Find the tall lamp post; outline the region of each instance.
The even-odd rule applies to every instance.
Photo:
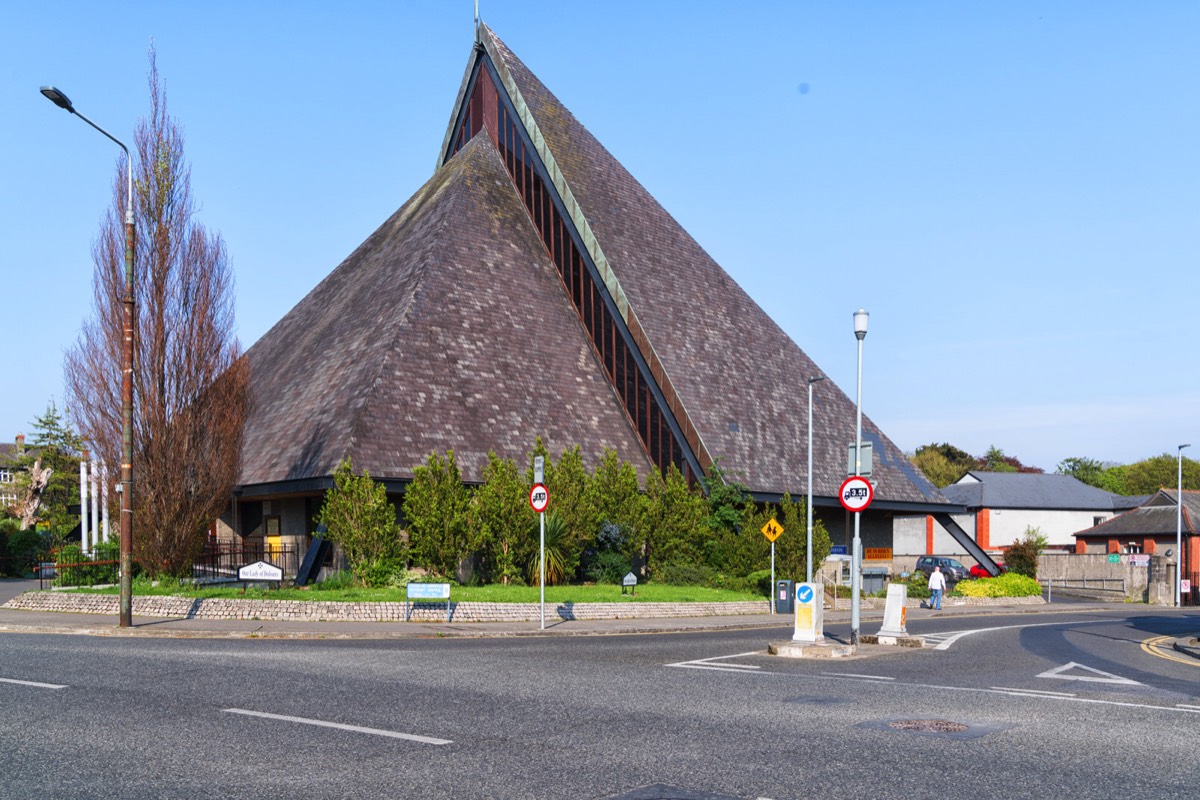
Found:
[[[57,106],[77,116],[119,146],[125,153],[128,172],[125,223],[125,287],[123,308],[122,387],[122,437],[120,541],[119,614],[119,627],[132,627],[132,519],[133,381],[134,292],[134,231],[132,161],[126,145],[76,110],[67,96],[53,86],[44,86],[39,91]]]
[[[813,577],[812,536],[813,520],[812,498],[813,494],[813,384],[825,379],[824,375],[807,378],[808,394],[807,441],[807,462],[806,545],[806,582],[812,583]]]
[[[863,341],[867,334],[869,314],[864,309],[860,309],[853,314],[855,336],[857,340],[857,390],[856,411],[855,476],[861,476],[862,400],[862,355]],[[860,522],[861,512],[855,511],[854,516],[854,533],[852,545],[852,564],[851,568],[852,592],[851,645],[858,645],[860,626],[861,585],[861,553]]]
[[[1181,607],[1181,592],[1182,572],[1184,564],[1184,554],[1182,546],[1182,453],[1185,448],[1190,447],[1190,444],[1182,444],[1178,446],[1177,461],[1177,530],[1176,557],[1177,563],[1175,589],[1175,607]]]

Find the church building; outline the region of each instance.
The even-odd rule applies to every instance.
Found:
[[[823,373],[500,39],[480,22],[432,177],[248,351],[254,404],[245,431],[242,472],[231,509],[218,526],[223,537],[264,537],[305,547],[333,469],[349,456],[357,472],[365,468],[397,498],[430,453],[453,450],[465,481],[478,483],[489,450],[523,464],[537,436],[552,455],[578,444],[589,469],[609,447],[644,476],[672,465],[694,480],[717,465],[763,501],[804,496],[807,484],[807,379]],[[874,501],[861,522],[866,548],[891,548],[893,518],[954,510],[886,435],[864,416],[863,440],[872,444]],[[829,380],[814,384],[814,506],[837,544],[843,543],[847,517],[837,498],[855,433],[855,402]]]

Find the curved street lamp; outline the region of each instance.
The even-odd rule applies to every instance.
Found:
[[[125,222],[125,287],[123,307],[122,386],[122,437],[121,492],[119,604],[119,627],[132,627],[131,603],[132,595],[132,497],[133,387],[134,285],[134,231],[132,161],[128,148],[119,140],[76,110],[68,97],[54,86],[42,86],[40,92],[57,106],[80,118],[119,146],[125,153],[128,176]]]

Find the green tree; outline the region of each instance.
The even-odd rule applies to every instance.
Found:
[[[1008,458],[1000,448],[992,445],[981,460],[978,468],[983,471],[998,472],[1018,472],[1019,468],[1008,462]]]
[[[354,474],[350,459],[344,459],[333,472],[334,486],[327,491],[316,520],[326,527],[325,538],[341,547],[352,571],[359,582],[366,584],[370,575],[375,574],[390,561],[397,560],[402,556],[402,542],[397,524],[395,508],[387,497],[385,486],[373,480],[365,469],[361,475]]]
[[[802,498],[799,502],[793,502],[789,495],[784,495],[779,505],[777,520],[785,529],[776,542],[777,574],[800,580],[806,577],[807,561],[806,501]],[[829,555],[831,546],[829,534],[822,521],[814,516],[812,537],[813,547],[813,568],[814,575]]]
[[[1095,487],[1102,488],[1103,477],[1105,472],[1105,467],[1100,461],[1085,457],[1071,457],[1060,461],[1055,470],[1057,474],[1066,475],[1073,477],[1081,482]]]
[[[573,572],[577,574],[585,549],[594,543],[600,526],[591,485],[591,477],[584,466],[579,445],[563,450],[556,464],[547,466],[547,484],[551,498],[551,511],[559,516],[566,527],[563,549],[568,563],[574,565]]]
[[[966,452],[947,443],[937,444],[932,443],[917,448],[912,458],[913,462],[935,486],[940,488],[958,482],[967,472],[978,467],[978,459]]]
[[[519,474],[516,464],[512,460],[499,458],[494,452],[489,452],[488,461],[482,470],[483,484],[471,495],[472,523],[478,527],[478,536],[486,551],[485,575],[507,585],[522,575],[522,565],[526,564],[533,547],[533,541],[529,534],[530,525],[536,516],[527,502],[528,487]]]
[[[628,462],[620,461],[614,449],[607,449],[595,469],[590,482],[591,492],[598,522],[603,526],[615,526],[619,531],[619,550],[627,557],[644,556],[646,543],[643,522],[645,507],[645,498],[640,490],[636,469]]]
[[[417,565],[430,569],[442,576],[451,577],[456,575],[459,563],[484,543],[470,525],[470,491],[463,485],[452,449],[444,457],[431,452],[426,464],[414,469],[414,478],[404,495],[403,511],[407,522],[411,557]]]
[[[1044,473],[1042,468],[1024,465],[1020,460],[1015,457],[1006,455],[1001,449],[993,445],[988,450],[984,457],[979,460],[978,470],[997,472]]]
[[[1027,527],[1023,537],[1005,549],[1004,562],[1010,571],[1036,579],[1040,555],[1047,542],[1047,538],[1037,527]]]
[[[647,540],[647,574],[652,580],[663,565],[673,563],[698,563],[702,550],[702,541],[707,532],[708,505],[702,494],[691,488],[679,470],[672,463],[664,477],[655,471],[648,479],[646,486],[646,505],[643,524]]]
[[[705,564],[720,574],[742,576],[759,567],[751,566],[758,561],[759,550],[753,536],[766,541],[752,525],[757,509],[746,487],[733,479],[718,464],[714,464],[700,481],[708,499],[708,536],[704,539],[702,557]]]
[[[49,523],[50,534],[55,543],[61,543],[78,522],[78,515],[70,512],[69,507],[80,502],[79,475],[81,443],[79,438],[51,399],[45,412],[33,421],[31,447],[53,471],[43,493],[39,519]]]
[[[1178,462],[1176,454],[1164,454],[1120,467],[1120,473],[1126,494],[1134,495],[1152,494],[1162,488],[1175,489],[1178,482]],[[1200,462],[1183,457],[1183,489],[1188,490],[1200,490]]]

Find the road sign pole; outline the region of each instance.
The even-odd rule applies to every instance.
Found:
[[[539,515],[539,560],[540,564],[539,573],[541,630],[545,630],[545,587],[546,575],[545,552],[545,520],[544,513],[549,503],[549,493],[546,487],[540,481],[531,486],[529,497],[530,507]],[[539,464],[536,470],[537,474],[541,475],[541,465]]]
[[[854,329],[857,342],[857,389],[856,412],[855,463],[855,476],[861,476],[862,464],[862,373],[863,341],[867,332],[868,313],[861,309],[854,314]],[[861,593],[861,565],[860,510],[856,510],[854,517],[854,534],[852,552],[851,575],[852,583],[851,644],[857,646],[859,641]]]
[[[771,614],[774,615],[777,613],[776,605],[777,605],[775,585],[775,543],[773,540],[771,543],[771,584],[770,582],[772,600],[771,605]]]
[[[545,630],[545,583],[546,577],[545,554],[545,528],[544,517],[545,511],[539,513],[540,523],[540,606],[541,630]]]

